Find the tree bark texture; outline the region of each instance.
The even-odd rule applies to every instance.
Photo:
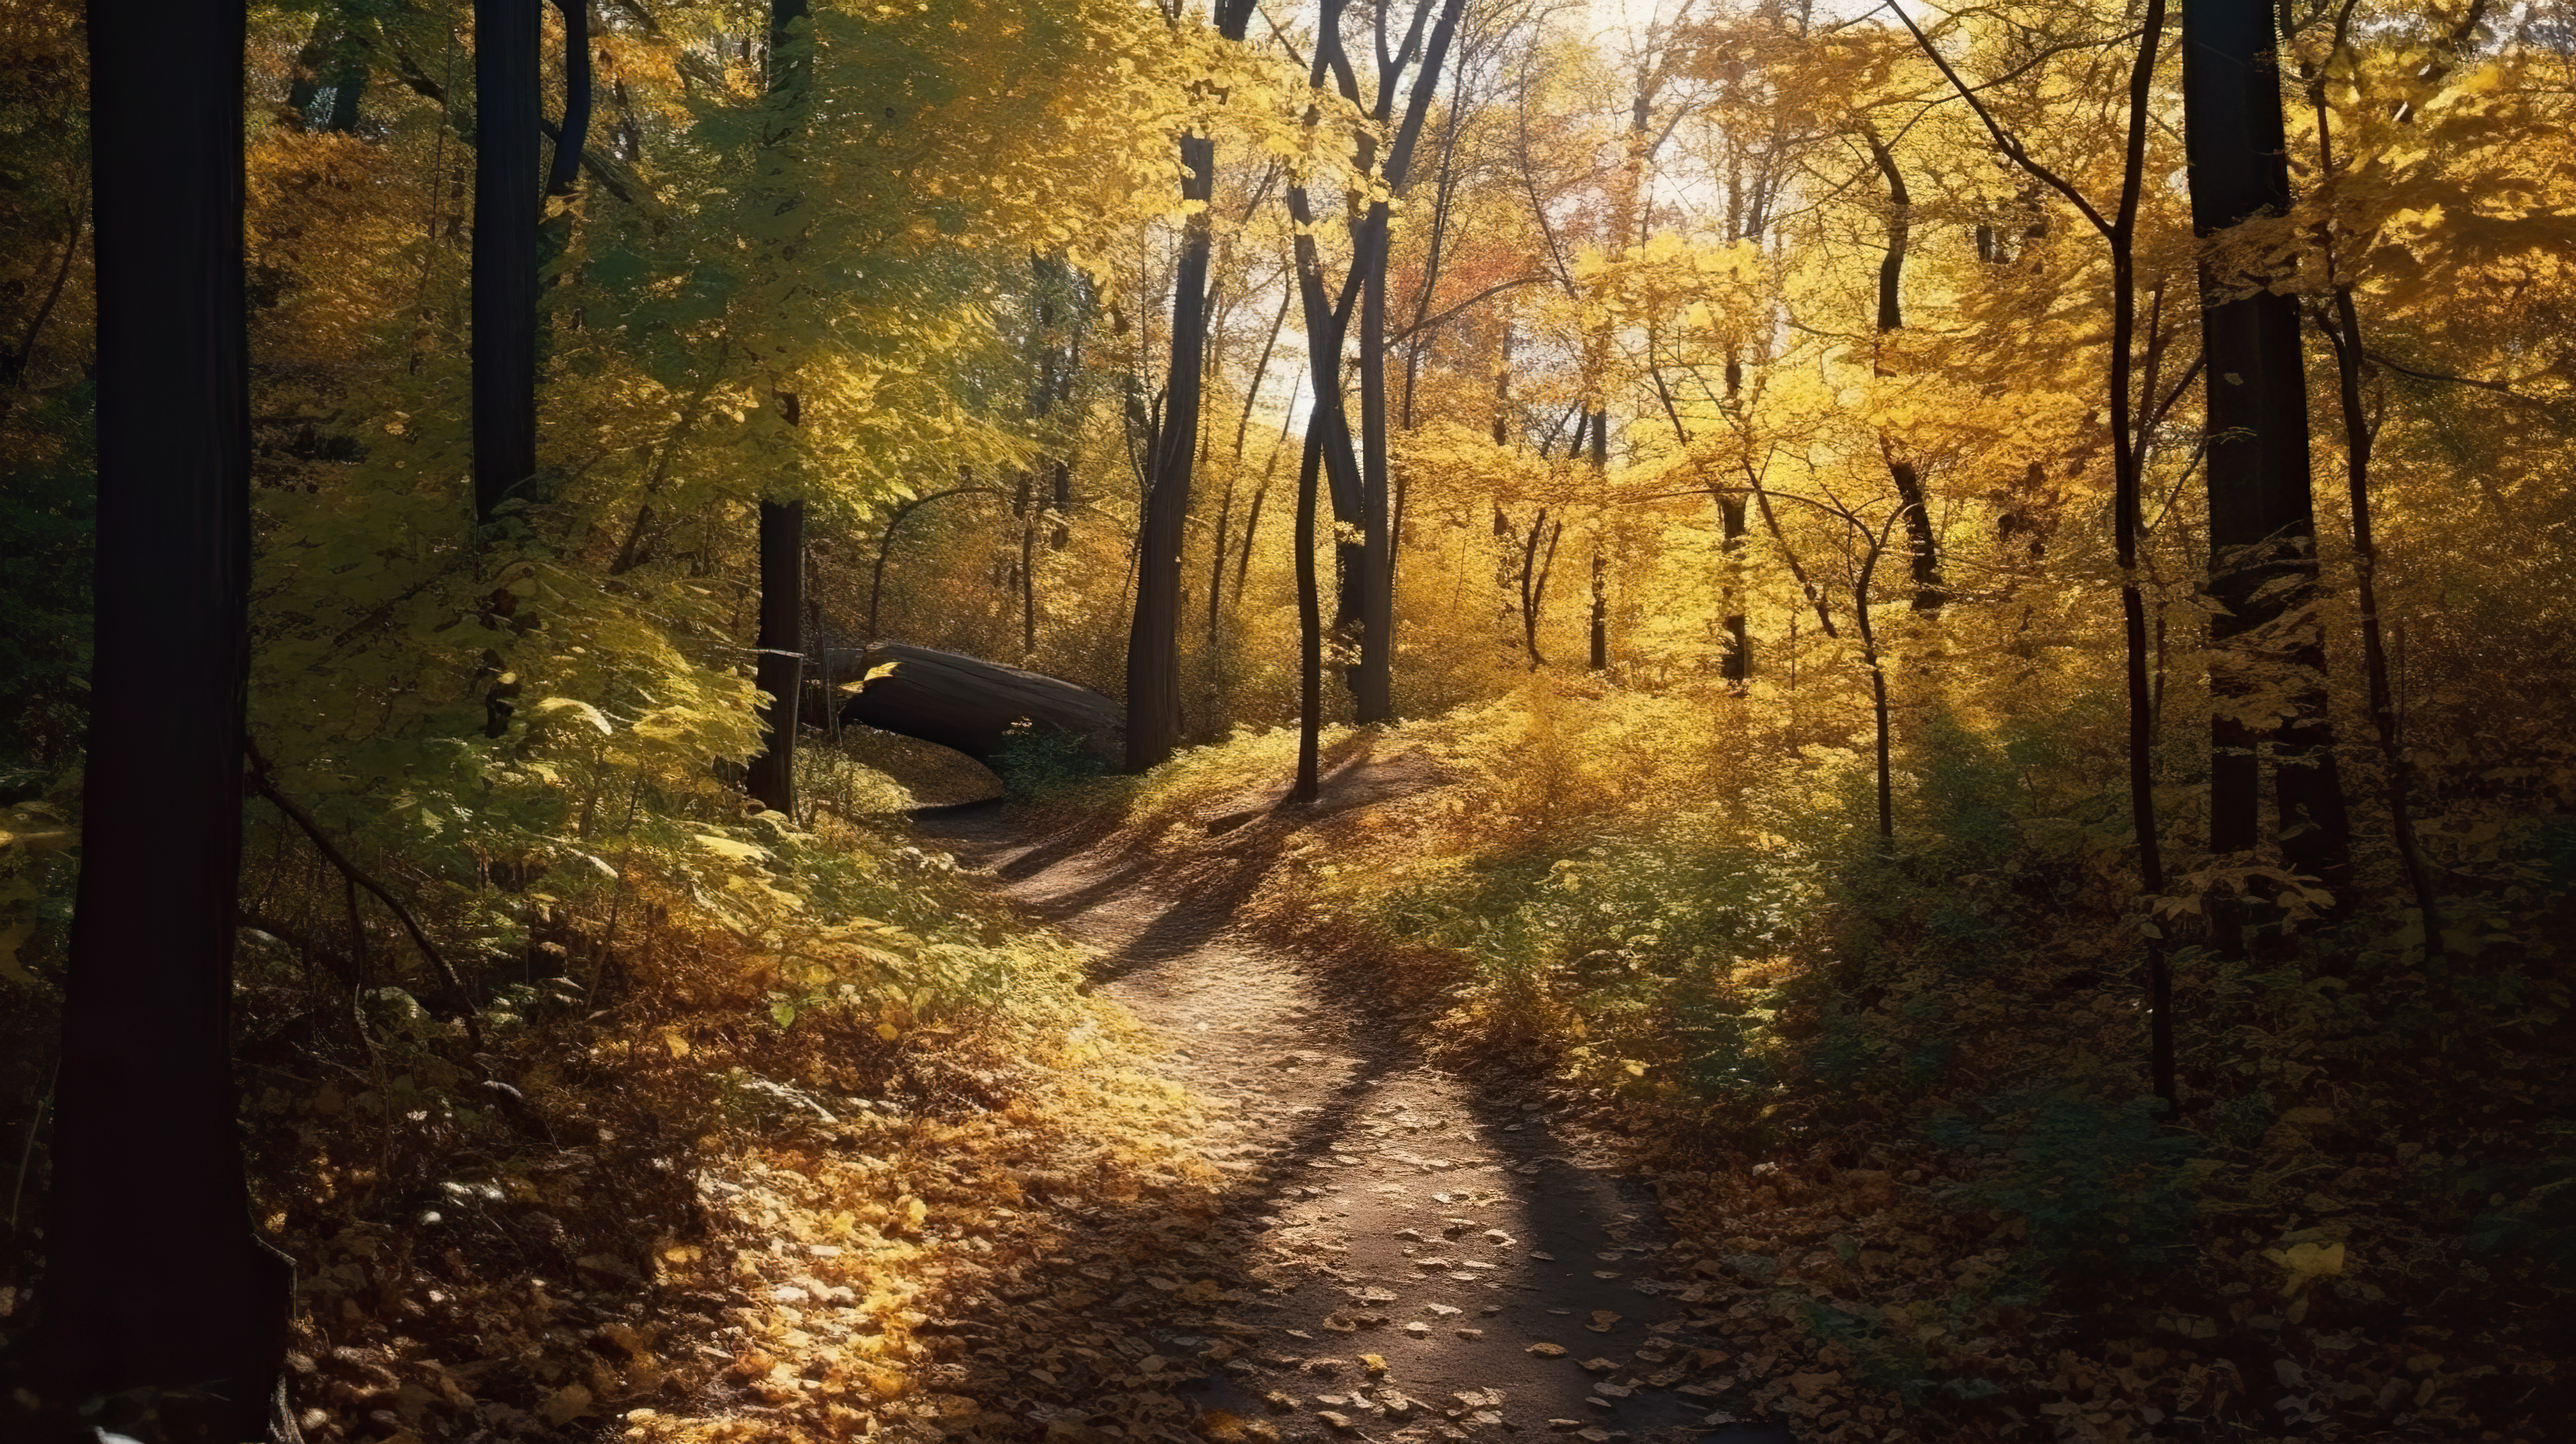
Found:
[[[1750,679],[1752,664],[1746,614],[1742,610],[1742,562],[1747,525],[1747,499],[1740,493],[1717,492],[1714,498],[1720,517],[1723,614],[1721,624],[1725,634],[1721,664],[1722,679],[1732,683],[1743,683]]]
[[[252,1234],[229,1060],[229,1014],[242,802],[249,568],[249,433],[243,273],[243,6],[236,0],[151,0],[90,16],[98,333],[98,506],[95,643],[81,859],[64,1015],[39,1381],[51,1402],[138,1390],[95,1421],[130,1429],[133,1409],[157,1407],[172,1438],[236,1441],[264,1433],[265,1408],[283,1356],[292,1268]]]

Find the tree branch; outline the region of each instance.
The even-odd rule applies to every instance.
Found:
[[[2003,127],[1902,7],[1891,0],[1882,7],[1894,13],[1921,49],[1989,131],[1999,151],[2027,173],[2067,198],[2096,229],[2107,237],[2114,235],[2114,228],[2079,190],[2051,169],[2028,154],[2017,137]]]
[[[476,1015],[459,975],[434,945],[409,909],[340,850],[309,812],[280,791],[272,781],[268,761],[246,735],[243,747],[250,766],[248,781],[250,788],[275,806],[301,829],[323,855],[348,881],[366,889],[395,914],[418,949],[442,977],[474,1054],[486,1051]]]

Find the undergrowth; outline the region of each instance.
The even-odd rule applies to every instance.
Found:
[[[803,770],[813,813],[803,828],[715,791],[564,797],[584,845],[500,850],[488,830],[435,873],[436,848],[375,841],[357,808],[327,813],[355,861],[399,883],[463,994],[266,803],[251,806],[237,992],[239,1079],[257,1222],[298,1264],[292,1391],[306,1440],[571,1439],[650,1421],[650,1438],[694,1439],[747,1406],[793,1413],[817,1438],[938,1413],[924,1382],[919,1304],[1011,1199],[1036,1223],[1051,1208],[1013,1180],[1035,1167],[1073,1201],[1115,1188],[1166,1151],[1151,1124],[1175,1100],[1121,1070],[1132,1045],[1116,1018],[1082,995],[1079,953],[984,900],[945,857],[859,820],[910,804],[907,791],[848,755],[810,747]],[[48,1151],[42,1126],[77,838],[76,778],[11,807],[0,885],[8,917],[8,1039],[0,1051],[12,1115],[8,1230],[0,1261],[0,1344],[41,1323]],[[796,1327],[788,1281],[849,1296],[832,1368],[807,1374],[760,1360]]]
[[[2175,1123],[2147,1093],[2140,917],[2131,914],[2126,798],[2105,786],[2117,699],[2070,689],[2057,708],[1986,715],[1924,704],[1909,717],[1899,758],[1897,847],[1877,844],[1869,759],[1776,693],[1681,685],[1650,694],[1554,675],[1489,704],[1329,739],[1326,796],[1314,814],[1287,808],[1257,844],[1204,828],[1284,784],[1294,734],[1269,732],[1186,755],[1113,802],[1127,842],[1198,876],[1232,865],[1264,870],[1247,914],[1328,953],[1436,979],[1448,1013],[1435,1042],[1464,1066],[1540,1067],[1592,1100],[1595,1121],[1634,1138],[1684,1236],[1685,1294],[1741,1346],[1718,1380],[1814,1438],[2521,1438],[2568,1403],[2571,1199],[2566,975],[2549,942],[2565,911],[2562,828],[2497,818],[2500,799],[2462,791],[2430,830],[2448,849],[2462,936],[2448,967],[2427,968],[2388,862],[2344,918],[2297,921],[2248,960],[2223,961],[2196,934],[2203,893],[2185,891],[2158,912],[2177,981],[2185,1107]],[[1416,775],[1399,796],[1359,802],[1370,769]],[[2185,778],[2197,760],[2178,742],[2161,765]]]

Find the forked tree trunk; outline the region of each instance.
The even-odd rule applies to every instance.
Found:
[[[1356,624],[1359,658],[1351,673],[1356,719],[1364,724],[1392,718],[1393,556],[1391,493],[1386,441],[1385,368],[1386,277],[1392,204],[1384,198],[1369,205],[1352,226],[1353,256],[1341,305],[1327,301],[1310,234],[1298,237],[1297,254],[1319,410],[1336,413],[1323,462],[1338,521],[1358,528],[1360,544],[1340,547],[1343,622]],[[1413,21],[1398,55],[1421,57],[1400,123],[1395,118],[1395,96],[1402,65],[1382,74],[1371,119],[1392,128],[1382,177],[1390,196],[1402,195],[1410,163],[1465,0],[1417,0]],[[1319,87],[1329,74],[1354,106],[1362,103],[1338,33],[1347,0],[1325,0],[1309,74]],[[1351,304],[1360,307],[1361,425],[1353,438],[1340,403],[1340,349]],[[1289,187],[1291,214],[1302,228],[1314,223],[1302,186]],[[1359,160],[1365,168],[1377,159],[1375,130],[1359,140]]]
[[[137,1430],[139,1409],[158,1409],[173,1438],[236,1441],[260,1436],[285,1349],[292,1269],[252,1233],[228,1048],[243,783],[249,553],[249,426],[243,273],[243,9],[237,0],[144,0],[89,16],[96,263],[98,452],[95,639],[81,856],[64,1007],[37,1383],[51,1406],[107,1401],[81,1424]]]

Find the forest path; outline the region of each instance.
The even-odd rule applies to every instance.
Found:
[[[1227,1178],[1222,1207],[1174,1245],[1165,1277],[1096,1281],[1128,1307],[1106,1337],[1143,1332],[1181,1381],[1172,1390],[1205,1437],[1395,1440],[1545,1438],[1551,1430],[1595,1444],[1703,1439],[1787,1440],[1787,1431],[1703,1423],[1723,1401],[1701,1389],[1679,1392],[1691,1349],[1717,1347],[1665,1305],[1656,1262],[1669,1243],[1650,1193],[1552,1117],[1535,1092],[1514,1080],[1469,1080],[1424,1061],[1403,1035],[1405,1020],[1335,991],[1319,969],[1235,929],[1233,886],[1179,886],[1145,863],[1021,832],[1007,808],[941,809],[920,821],[922,839],[985,871],[1000,893],[1094,948],[1096,985],[1146,1023],[1168,1050],[1155,1066],[1208,1102],[1208,1125],[1190,1144]],[[1067,1415],[1049,1438],[1079,1440],[1089,1427]],[[1002,1359],[999,1369],[1035,1368],[1038,1361]]]

